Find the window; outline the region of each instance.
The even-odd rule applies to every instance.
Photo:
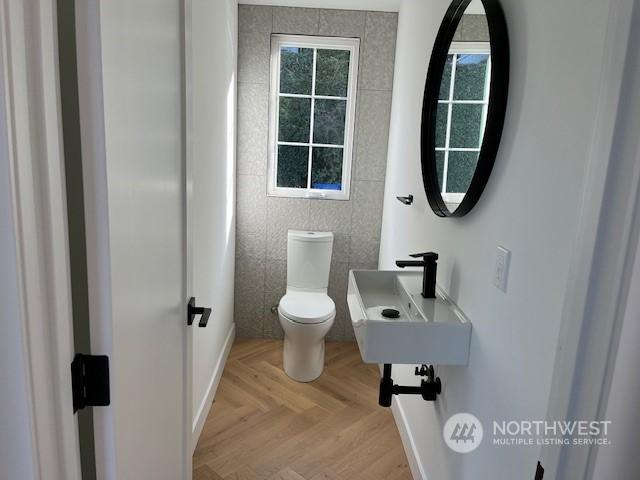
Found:
[[[444,200],[448,203],[460,203],[469,187],[473,176],[484,133],[487,110],[491,69],[490,46],[488,42],[453,42],[450,47],[441,84],[436,126],[436,155],[438,178]]]
[[[272,35],[268,183],[268,195],[276,196],[318,198],[349,200],[359,39],[349,38]]]

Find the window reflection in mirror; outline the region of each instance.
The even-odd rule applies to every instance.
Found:
[[[449,210],[453,212],[462,201],[471,183],[476,166],[484,133],[490,87],[491,58],[488,26],[482,4],[479,0],[471,2],[458,25],[453,41],[450,46],[440,86],[436,122],[435,144],[436,156],[436,169],[443,199]]]

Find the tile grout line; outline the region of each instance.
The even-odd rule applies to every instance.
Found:
[[[270,37],[272,33],[273,35],[274,25],[274,17],[275,7],[271,6],[269,8],[270,10],[271,16],[271,20]]]
[[[253,81],[237,80],[238,85],[255,85],[268,86],[269,84],[269,82],[259,82]]]
[[[370,88],[358,87],[358,92],[377,92],[392,93],[392,89],[380,89]]]

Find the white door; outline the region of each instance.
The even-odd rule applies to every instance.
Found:
[[[97,474],[101,480],[175,480],[190,477],[191,390],[190,343],[186,321],[186,174],[185,170],[182,1],[176,0],[89,0],[76,3],[79,94],[84,174],[92,353],[110,356],[111,406],[94,409]]]

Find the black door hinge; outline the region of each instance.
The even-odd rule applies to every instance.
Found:
[[[110,402],[109,373],[109,361],[107,356],[103,355],[94,355],[76,354],[71,365],[73,398],[73,408],[75,412],[88,406],[108,406]]]
[[[539,461],[538,461],[535,475],[534,480],[542,480],[544,475],[544,469]]]

